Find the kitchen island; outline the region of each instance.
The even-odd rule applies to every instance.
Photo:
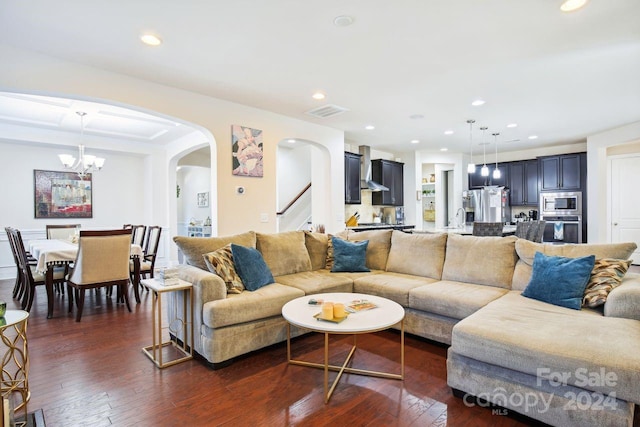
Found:
[[[464,235],[473,235],[473,225],[466,225],[462,227],[453,227],[455,226],[447,227],[443,227],[426,230],[414,230],[413,233],[448,233]],[[505,225],[503,228],[503,236],[511,235],[515,235],[516,225]]]
[[[347,229],[352,230],[357,232],[362,231],[376,230],[380,230],[389,229],[398,230],[411,233],[415,227],[415,225],[392,224],[376,223],[362,223],[352,227],[347,227]]]

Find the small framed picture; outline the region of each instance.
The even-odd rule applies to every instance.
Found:
[[[207,192],[200,192],[202,193],[197,193],[197,206],[200,207],[208,207],[209,205],[209,193]]]

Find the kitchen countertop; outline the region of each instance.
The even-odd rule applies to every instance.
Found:
[[[446,227],[438,228],[427,230],[415,230],[414,233],[448,233],[466,235],[473,235],[473,225],[466,225],[463,227]],[[503,235],[511,235],[515,234],[516,226],[514,225],[505,225],[503,228]]]
[[[347,229],[355,231],[364,231],[385,229],[404,230],[411,230],[415,228],[415,225],[386,224],[380,223],[367,223],[363,224],[353,227],[347,227]]]

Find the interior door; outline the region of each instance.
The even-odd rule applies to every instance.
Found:
[[[640,197],[634,187],[640,180],[640,155],[633,155],[626,157],[617,157],[611,159],[611,235],[611,239],[613,243],[620,242],[635,242],[640,247]],[[634,264],[640,264],[640,249],[637,249],[634,253],[632,257]]]

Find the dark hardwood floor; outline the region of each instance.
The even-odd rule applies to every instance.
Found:
[[[131,314],[121,305],[115,305],[102,294],[99,306],[93,291],[87,298],[81,323],[75,322],[74,314],[67,313],[66,298],[58,294],[53,319],[46,320],[46,296],[43,287],[37,293],[28,326],[31,399],[28,410],[43,409],[47,426],[299,426],[525,426],[528,422],[493,414],[491,409],[465,406],[462,400],[453,396],[446,383],[446,347],[407,335],[406,342],[406,377],[405,381],[348,375],[344,375],[328,405],[323,403],[323,371],[286,364],[286,345],[276,345],[240,358],[225,368],[214,370],[195,359],[159,371],[140,349],[151,343],[151,295],[143,292],[141,305],[133,305]],[[353,367],[397,371],[399,358],[399,334],[393,330],[359,337]],[[316,334],[308,334],[293,341],[293,357],[322,361],[322,337]],[[332,358],[337,363],[342,360],[350,347],[350,337],[332,339]],[[18,308],[11,296],[13,281],[0,281],[0,299],[7,301],[9,309]]]

